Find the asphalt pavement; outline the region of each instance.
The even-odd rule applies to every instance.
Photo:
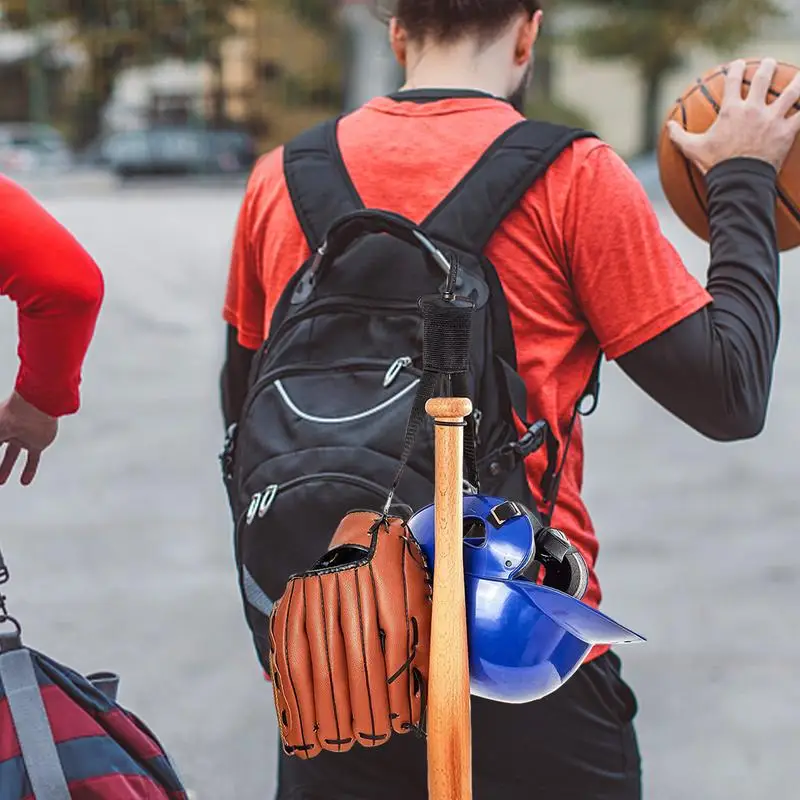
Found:
[[[108,668],[122,674],[120,700],[149,722],[168,747],[200,800],[270,800],[273,790],[276,740],[271,693],[260,677],[242,615],[232,560],[230,523],[216,462],[222,435],[216,386],[222,354],[221,301],[241,186],[151,185],[121,189],[108,182],[62,182],[32,189],[53,213],[78,236],[105,271],[106,301],[85,369],[82,411],[65,421],[33,487],[3,487],[0,544],[11,569],[10,607],[22,620],[27,643],[85,672]],[[586,422],[587,452],[585,490],[601,543],[599,566],[606,612],[648,637],[648,643],[623,649],[624,674],[639,696],[638,730],[644,756],[645,800],[751,800],[800,798],[800,721],[798,574],[800,428],[794,416],[800,395],[800,252],[784,256],[782,340],[767,428],[755,441],[726,445],[708,442],[670,417],[609,364],[605,366],[599,411]],[[663,228],[698,277],[705,273],[708,247],[688,233],[658,199]],[[10,389],[16,369],[14,307],[2,304],[0,335],[7,345],[0,359],[0,379]]]

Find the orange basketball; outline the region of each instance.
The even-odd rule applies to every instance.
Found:
[[[683,156],[670,139],[665,123],[658,146],[658,160],[661,183],[668,201],[677,215],[689,229],[705,241],[709,240],[706,187],[704,178],[697,168]],[[724,94],[724,84],[727,67],[718,66],[701,77],[686,91],[669,112],[667,120],[675,120],[691,133],[702,133],[714,123]],[[800,246],[800,137],[798,137],[780,174],[778,182],[777,225],[779,248],[784,251]],[[798,72],[798,67],[779,61],[769,93],[772,99],[778,96]],[[748,60],[745,76],[745,97],[760,60]],[[792,113],[800,112],[799,102]]]

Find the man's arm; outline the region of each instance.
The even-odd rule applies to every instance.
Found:
[[[18,306],[20,366],[15,389],[22,397],[41,411],[54,417],[75,413],[80,405],[79,387],[83,363],[92,338],[103,297],[103,279],[97,265],[75,238],[28,193],[10,180],[0,177],[0,293],[9,297]]]
[[[238,333],[235,327],[229,324],[226,327],[226,355],[220,378],[221,399],[222,411],[226,428],[239,422],[246,395],[250,368],[255,351],[241,345],[238,340]]]
[[[764,427],[779,336],[779,257],[775,230],[776,172],[770,164],[752,159],[735,159],[719,164],[707,174],[711,239],[711,257],[706,288],[714,301],[658,336],[619,358],[619,366],[648,394],[670,412],[712,440],[730,441],[755,437]]]
[[[220,377],[221,406],[226,429],[239,421],[247,390],[250,368],[255,353],[263,340],[264,312],[266,300],[261,278],[261,248],[256,244],[259,240],[258,215],[252,211],[261,186],[261,171],[273,155],[268,155],[259,162],[261,169],[256,168],[251,175],[239,210],[233,239],[223,313],[226,324],[226,354]]]
[[[0,177],[0,293],[9,297],[18,307],[18,352],[20,363],[14,391],[0,407],[0,443],[7,445],[0,468],[0,485],[6,482],[22,450],[27,450],[27,462],[21,477],[22,484],[29,484],[35,476],[41,452],[52,443],[57,433],[57,418],[77,411],[80,404],[79,388],[83,363],[92,338],[103,297],[103,279],[97,265],[71,234],[40,206],[30,194],[8,179]]]
[[[650,202],[625,165],[607,149],[588,157],[575,183],[568,215],[567,238],[573,252],[572,275],[576,298],[608,358],[615,359],[633,380],[669,411],[711,439],[730,441],[756,436],[764,426],[779,335],[779,263],[775,219],[777,174],[800,130],[800,115],[791,112],[800,95],[800,76],[776,100],[767,103],[767,92],[776,63],[765,60],[757,71],[746,99],[742,99],[743,62],[734,62],[727,71],[725,94],[717,122],[704,134],[689,134],[674,125],[670,132],[675,142],[705,175],[709,194],[711,260],[705,290],[688,272],[660,230]]]

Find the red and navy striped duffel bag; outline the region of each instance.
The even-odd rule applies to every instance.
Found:
[[[85,677],[22,644],[19,631],[0,634],[0,800],[187,800],[187,794],[170,760],[154,735],[138,718],[116,703],[117,677],[109,672]]]

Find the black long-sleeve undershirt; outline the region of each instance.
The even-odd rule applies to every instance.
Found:
[[[247,393],[250,368],[256,351],[244,347],[238,343],[236,327],[227,324],[226,331],[226,356],[220,377],[221,405],[226,428],[239,421]]]
[[[752,159],[736,159],[719,164],[707,174],[711,243],[711,257],[706,287],[714,302],[617,360],[621,368],[656,401],[687,424],[712,440],[731,441],[754,437],[764,428],[779,337],[780,316],[778,303],[779,263],[775,218],[777,194],[775,169],[765,162]]]
[[[734,159],[718,165],[707,174],[711,239],[711,257],[706,286],[714,302],[619,359],[620,367],[654,400],[703,435],[716,440],[729,441],[751,438],[761,431],[765,421],[778,342],[780,318],[778,305],[779,265],[775,218],[777,192],[775,171],[768,163],[751,159]],[[226,426],[238,420],[245,398],[253,352],[238,345],[235,328],[227,327],[227,356],[221,377],[222,405]]]

